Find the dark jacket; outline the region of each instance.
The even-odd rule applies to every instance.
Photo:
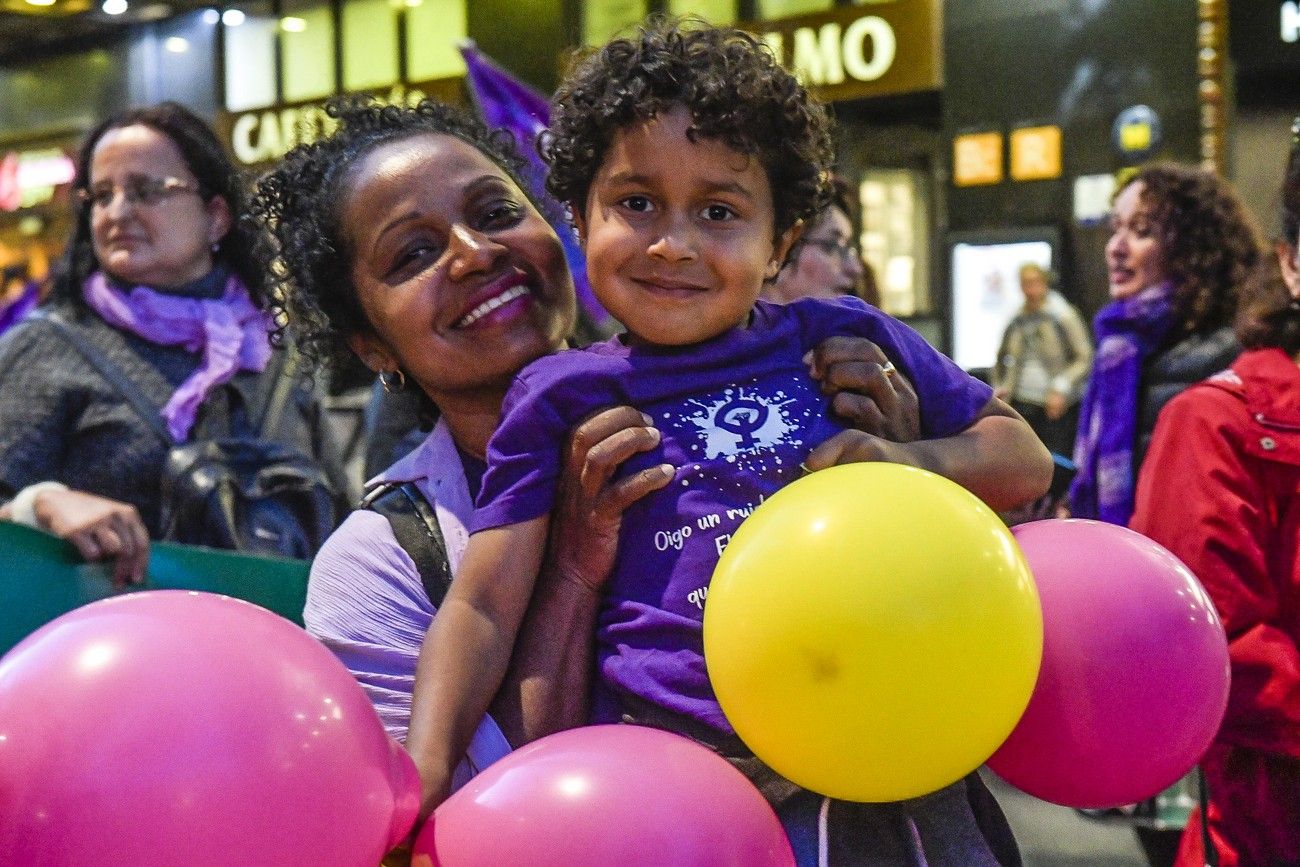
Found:
[[[166,451],[159,439],[118,392],[47,323],[28,318],[0,338],[0,502],[6,501],[27,485],[48,480],[63,482],[72,488],[135,505],[152,538],[160,536],[161,476]],[[95,313],[81,315],[75,326],[160,408],[199,362],[200,356],[181,347],[160,346],[109,325]],[[321,462],[337,478],[337,450],[328,431],[317,391],[303,378],[295,389],[277,438]],[[196,421],[193,438],[225,435],[227,388],[211,391]],[[274,358],[265,374],[239,373],[230,383],[247,405],[260,406],[272,385],[271,372],[280,366]]]
[[[1151,356],[1144,365],[1140,390],[1140,402],[1134,458],[1134,473],[1138,472],[1149,446],[1159,413],[1170,400],[1190,386],[1228,367],[1242,350],[1230,325],[1206,334],[1191,334],[1175,338],[1163,349]]]

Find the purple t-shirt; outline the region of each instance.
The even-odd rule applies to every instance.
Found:
[[[831,335],[855,335],[873,340],[912,382],[918,394],[923,436],[940,438],[967,428],[991,396],[991,388],[963,372],[906,326],[855,298],[801,300],[785,306],[758,301],[749,326],[687,348],[654,348],[626,345],[620,338],[542,358],[520,373],[506,398],[502,421],[488,445],[488,466],[470,530],[474,531],[521,522],[547,514],[552,508],[565,443],[573,427],[592,412],[615,405],[632,405],[649,415],[662,435],[659,447],[624,464],[623,475],[665,462],[677,468],[672,483],[632,505],[624,514],[617,565],[608,585],[597,633],[599,667],[606,686],[690,716],[726,733],[732,731],[717,703],[706,674],[702,646],[702,615],[710,577],[731,534],[757,504],[802,474],[801,463],[811,450],[844,427],[828,416],[828,401],[808,372],[802,356]]]

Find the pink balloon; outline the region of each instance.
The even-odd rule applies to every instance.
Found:
[[[1038,798],[1072,807],[1101,808],[1136,802],[1167,788],[1196,764],[1217,732],[1226,708],[1229,680],[1226,634],[1211,600],[1189,569],[1161,545],[1127,528],[1090,520],[1045,520],[1017,526],[1013,530],[1037,582],[1044,616],[1043,662],[1033,696],[1018,726],[987,764],[1011,784]]]
[[[325,648],[289,621],[251,604],[226,597],[184,590],[134,593],[85,606],[56,619],[25,639],[0,662],[0,862],[30,866],[79,864],[132,865],[352,865],[372,867],[411,829],[418,808],[419,782],[412,760],[384,731],[376,713],[355,680]]]
[[[793,867],[795,861],[782,827],[770,807],[748,780],[725,760],[695,742],[660,730],[630,725],[610,725],[575,729],[545,737],[499,760],[447,800],[423,828],[414,847],[413,867],[495,867],[526,864],[532,867],[606,867],[633,863],[641,867]]]

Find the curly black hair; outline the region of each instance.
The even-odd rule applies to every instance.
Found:
[[[1242,294],[1242,311],[1237,324],[1237,335],[1243,346],[1249,349],[1272,347],[1280,348],[1293,356],[1300,352],[1300,302],[1294,300],[1274,258],[1267,257],[1267,264],[1258,270],[1256,277]],[[1295,257],[1300,246],[1300,145],[1293,145],[1289,154],[1282,183],[1280,217],[1284,255]]]
[[[199,193],[206,202],[220,195],[227,201],[232,217],[232,227],[218,243],[213,259],[243,281],[256,305],[266,306],[263,272],[255,256],[255,233],[239,219],[244,214],[246,193],[243,180],[224,150],[215,133],[203,120],[177,102],[163,102],[156,105],[128,110],[105,119],[87,135],[76,157],[76,174],[73,186],[74,225],[51,294],[51,300],[69,305],[80,315],[87,310],[81,293],[84,280],[101,267],[92,244],[90,205],[82,199],[91,182],[90,170],[95,148],[103,137],[111,131],[133,126],[145,126],[167,137],[176,146],[199,185]]]
[[[552,99],[550,132],[542,139],[542,155],[549,164],[548,191],[578,214],[586,205],[589,189],[616,131],[681,105],[691,112],[691,136],[715,139],[740,152],[758,156],[765,170],[774,198],[776,236],[822,209],[830,199],[829,171],[833,160],[830,120],[824,107],[779,63],[765,43],[738,29],[709,27],[692,20],[651,18],[633,37],[617,39],[577,61]]]
[[[334,98],[325,109],[338,124],[334,131],[320,140],[293,148],[278,167],[260,178],[250,209],[251,219],[264,231],[261,252],[278,318],[285,321],[307,360],[317,366],[328,363],[341,367],[351,358],[347,337],[373,330],[360,304],[351,277],[351,254],[340,221],[345,187],[354,165],[379,146],[424,134],[444,134],[458,137],[493,161],[528,195],[523,163],[508,132],[489,129],[466,111],[429,99],[413,107],[380,104],[371,97]]]
[[[1115,194],[1140,181],[1143,185],[1141,200],[1150,210],[1151,218],[1158,231],[1169,276],[1175,286],[1174,305],[1184,332],[1206,333],[1231,324],[1236,316],[1239,291],[1253,276],[1262,259],[1263,247],[1257,226],[1232,186],[1214,173],[1195,167],[1170,163],[1152,163],[1139,170]]]

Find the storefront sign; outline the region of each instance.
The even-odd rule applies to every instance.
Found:
[[[1003,138],[1001,132],[981,132],[956,136],[953,142],[953,182],[955,186],[964,187],[1000,183],[1003,178]]]
[[[12,211],[45,203],[53,197],[56,187],[71,182],[75,176],[75,166],[72,160],[58,147],[37,150],[7,153],[0,157],[0,211]]]
[[[829,13],[758,23],[747,28],[758,32],[784,64],[823,99],[832,101],[937,89],[941,87],[936,0],[893,0],[864,7],[841,8]]]
[[[1010,134],[1010,175],[1012,180],[1025,181],[1055,179],[1062,174],[1062,132],[1060,127],[1053,125],[1015,129]]]
[[[235,158],[242,164],[253,165],[274,161],[299,144],[310,143],[330,133],[336,124],[325,111],[325,100],[281,105],[222,117],[219,122]],[[376,92],[375,96],[387,104],[414,105],[431,96],[450,102],[460,102],[461,78],[437,80],[408,85],[399,83],[386,91]]]

